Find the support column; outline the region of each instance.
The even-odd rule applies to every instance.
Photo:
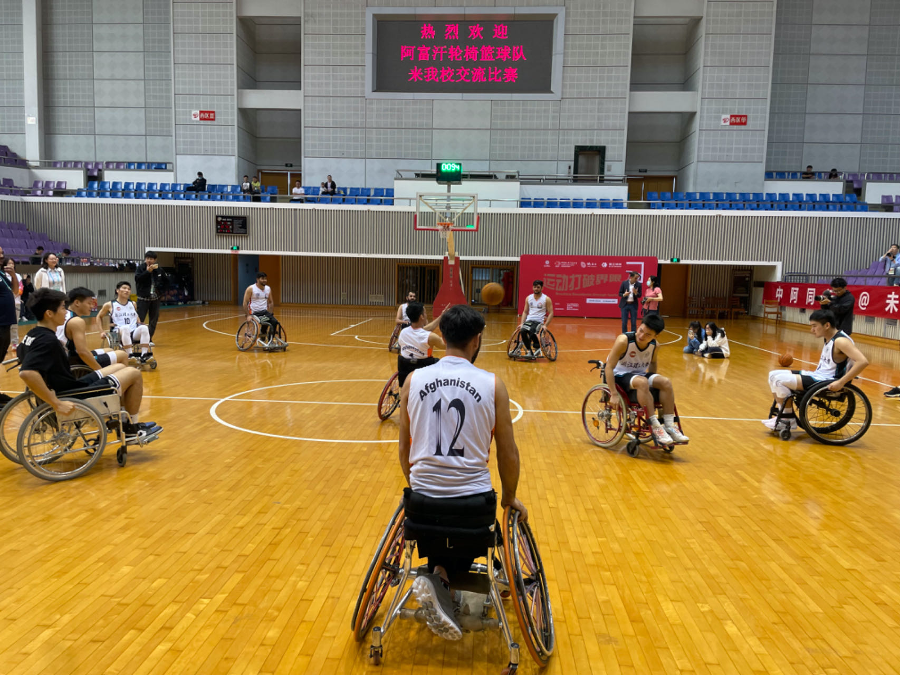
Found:
[[[22,5],[23,34],[24,90],[25,138],[25,157],[30,160],[44,160],[43,92],[42,43],[42,0],[23,0]]]

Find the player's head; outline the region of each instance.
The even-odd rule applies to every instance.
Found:
[[[157,254],[153,251],[146,251],[144,258],[146,263],[151,264],[156,263],[157,259]]]
[[[425,316],[425,307],[420,303],[412,302],[408,304],[407,311],[407,315],[412,325],[418,325]],[[421,322],[425,324],[425,321]]]
[[[258,286],[263,287],[267,284],[267,274],[264,272],[257,272],[256,277],[256,282]]]
[[[665,329],[665,321],[658,315],[646,315],[643,319],[636,332],[636,339],[640,342],[646,342],[653,339]]]
[[[406,300],[408,303],[415,302],[416,300],[416,295],[415,291],[411,290],[407,292]]]
[[[812,334],[820,338],[830,334],[836,330],[836,319],[835,315],[831,310],[825,309],[821,309],[813,312],[809,315],[809,322]]]
[[[122,302],[126,301],[129,299],[131,292],[131,285],[129,281],[119,281],[116,286],[116,291],[118,299]]]
[[[38,321],[50,321],[55,328],[64,323],[67,297],[65,293],[45,287],[35,291],[29,299],[28,306],[36,317]]]
[[[95,293],[91,290],[85,287],[77,287],[72,289],[68,293],[68,306],[71,311],[78,316],[85,316],[90,314],[95,304]]]
[[[481,346],[481,336],[485,326],[485,320],[482,314],[468,305],[456,305],[447,309],[441,316],[439,325],[442,333],[442,337],[449,350],[453,349],[464,354],[471,362],[475,362]]]
[[[847,286],[847,282],[844,278],[838,277],[833,279],[830,283],[831,288],[836,295],[842,295],[846,290]]]
[[[535,280],[532,285],[532,289],[534,294],[538,296],[543,292],[544,282],[541,280]]]

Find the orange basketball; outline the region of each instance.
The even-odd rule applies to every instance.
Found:
[[[500,305],[504,297],[504,289],[499,283],[491,282],[482,287],[481,294],[482,302],[490,306]]]
[[[780,356],[779,360],[779,364],[784,367],[788,367],[791,366],[794,360],[792,353],[786,352]]]

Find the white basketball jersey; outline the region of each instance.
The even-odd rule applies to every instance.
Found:
[[[400,347],[400,354],[403,358],[410,359],[423,359],[429,357],[429,339],[430,331],[420,328],[406,327],[400,333],[398,339],[398,343]]]
[[[401,304],[402,316],[403,321],[408,322],[406,323],[411,323],[411,322],[407,314],[407,311],[408,303]]]
[[[117,327],[127,327],[134,329],[139,323],[139,319],[133,303],[129,301],[124,305],[118,302],[118,300],[111,301],[111,322]]]
[[[252,313],[268,311],[268,300],[271,290],[267,284],[262,291],[255,283],[252,287],[252,296],[250,302],[250,309]]]
[[[409,377],[408,410],[412,443],[410,455],[411,472],[410,481],[412,489],[429,497],[442,498],[460,497],[490,491],[492,487],[488,464],[495,421],[495,375],[478,368],[463,358],[447,356],[434,365],[416,370]]]
[[[837,379],[843,377],[847,369],[852,362],[848,358],[840,363],[834,361],[833,349],[837,338],[844,337],[851,341],[851,337],[839,330],[830,340],[826,340],[822,352],[817,368],[814,372],[805,372],[815,379],[820,381]]]
[[[57,338],[65,348],[68,344],[68,339],[65,334],[65,329],[68,322],[74,315],[73,311],[67,310],[65,320],[63,324],[56,329],[56,334]]]
[[[527,322],[535,321],[544,322],[547,313],[546,308],[547,296],[543,293],[537,300],[533,294],[530,294],[527,298],[527,303],[528,309]]]
[[[615,366],[614,371],[614,375],[632,374],[639,375],[644,375],[647,371],[652,361],[657,344],[655,340],[651,341],[643,351],[639,348],[636,341],[635,333],[626,333],[628,340],[627,349]]]

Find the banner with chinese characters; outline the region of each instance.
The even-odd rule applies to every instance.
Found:
[[[552,68],[555,19],[546,15],[534,16],[524,15],[509,19],[481,18],[477,15],[454,18],[425,18],[417,20],[383,19],[376,17],[374,92],[392,92],[446,94],[550,94],[552,90]]]
[[[851,285],[846,288],[855,298],[854,314],[890,319],[899,319],[900,291],[899,286],[865,286]],[[781,306],[814,310],[822,308],[820,303],[814,299],[816,295],[822,295],[825,289],[829,288],[828,284],[766,282],[764,292],[763,300],[777,300]]]
[[[657,275],[658,262],[655,257],[635,257],[598,256],[525,255],[520,257],[519,282],[519,296],[517,300],[517,314],[522,314],[526,296],[532,293],[533,280],[543,280],[545,294],[552,299],[555,315],[603,318],[619,318],[618,293],[622,281],[627,279],[629,270],[639,272],[643,291],[646,287],[645,282],[650,275]]]

